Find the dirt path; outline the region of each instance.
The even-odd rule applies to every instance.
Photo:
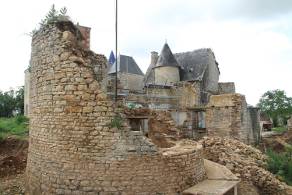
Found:
[[[24,194],[24,173],[26,165],[28,145],[28,140],[21,140],[10,137],[0,142],[0,195],[19,195]]]
[[[21,140],[13,138],[8,138],[0,142],[0,178],[1,178],[17,174],[21,174],[25,170],[27,157],[28,141],[26,140]]]

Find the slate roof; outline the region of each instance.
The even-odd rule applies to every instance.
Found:
[[[156,64],[155,67],[168,66],[180,67],[179,66],[179,65],[177,61],[171,51],[167,43],[165,43],[161,52],[158,59]]]
[[[153,69],[155,65],[156,64],[150,64],[146,72],[144,79],[144,84],[147,84],[154,83],[154,73]]]
[[[217,62],[216,62],[214,54],[211,49],[207,48],[209,49],[200,49],[192,51],[174,54],[175,57],[181,69],[180,72],[180,76],[182,81],[199,80],[202,80],[205,72],[209,64],[215,63],[219,71],[218,64]]]
[[[113,65],[115,62],[116,61],[115,56],[113,52],[114,51],[111,51],[108,62],[109,62],[110,65]]]
[[[133,58],[134,57],[123,55],[119,55],[118,65],[117,68],[118,72],[130,73],[133,74],[144,75],[143,73]],[[116,72],[115,69],[115,65],[116,63],[112,64],[114,65],[108,65],[110,66],[108,70],[108,74],[111,74]]]
[[[187,52],[177,53],[173,55],[175,59],[176,62],[180,68],[180,80],[183,81],[187,81],[202,80],[204,76],[204,74],[209,64],[215,64],[217,67],[219,72],[219,68],[213,52],[212,50],[208,48],[207,49],[203,48],[205,49],[200,49],[192,51]],[[165,48],[163,48],[161,54],[165,55],[162,57],[159,56],[160,62],[160,64],[157,63],[156,65],[150,64],[150,65],[147,70],[145,77],[145,84],[149,84],[154,82],[153,71],[154,68],[162,64],[166,63],[166,61],[174,61],[173,59],[171,60],[166,60],[165,57],[169,51],[171,52],[167,44],[166,44]]]

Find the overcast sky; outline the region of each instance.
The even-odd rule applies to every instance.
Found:
[[[236,91],[246,95],[249,104],[255,105],[260,97],[266,90],[281,89],[286,91],[288,95],[292,97],[292,0],[286,0],[148,0],[119,0],[119,53],[133,56],[140,67],[145,72],[150,62],[150,52],[155,50],[159,52],[166,40],[174,53],[188,51],[201,48],[210,48],[214,51],[221,73],[220,82],[234,81],[236,85]],[[10,0],[2,2],[0,10],[1,29],[0,34],[1,41],[0,48],[1,59],[0,82],[0,90],[7,90],[11,87],[15,88],[24,84],[24,71],[29,64],[31,39],[27,34],[35,28],[53,4],[59,9],[65,5],[68,10],[68,14],[74,22],[78,22],[82,25],[91,27],[91,49],[108,57],[111,50],[114,50],[114,0],[84,0],[80,1],[64,0],[53,1],[49,0]]]

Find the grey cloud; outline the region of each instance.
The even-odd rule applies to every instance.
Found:
[[[189,0],[171,0],[167,1],[165,0],[155,1],[160,3],[156,8],[154,3],[152,9],[147,11],[147,14],[150,20],[151,21],[156,20],[158,24],[164,25],[166,23],[186,23],[189,21],[193,21],[205,19],[211,17],[216,20],[236,19],[259,20],[272,19],[279,16],[284,16],[292,13],[292,0],[219,0],[195,0],[197,1]]]
[[[228,0],[223,3],[223,4],[219,5],[217,4],[218,8],[219,9],[215,8],[215,14],[217,14],[224,17],[231,18],[233,17],[238,18],[238,17],[248,19],[270,19],[279,16],[281,16],[292,13],[292,1],[290,0],[238,0],[232,1]]]

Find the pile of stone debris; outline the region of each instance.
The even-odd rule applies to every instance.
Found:
[[[244,181],[250,182],[259,189],[261,194],[289,194],[291,189],[284,183],[280,181],[272,174],[266,170],[266,163],[267,157],[257,149],[250,146],[246,145],[239,141],[233,139],[216,137],[205,137],[199,142],[203,145],[204,151],[204,156],[205,158],[223,165],[229,169]]]

